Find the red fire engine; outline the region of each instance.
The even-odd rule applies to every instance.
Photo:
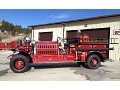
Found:
[[[65,39],[63,41],[63,39],[59,37],[55,40],[57,41],[32,41],[30,37],[26,36],[23,40],[23,41],[18,44],[15,44],[18,46],[14,46],[14,50],[13,48],[11,49],[15,51],[14,52],[12,55],[8,56],[10,59],[10,67],[13,72],[18,73],[22,73],[27,71],[31,68],[30,64],[46,63],[71,62],[76,62],[84,66],[85,64],[88,68],[92,69],[96,69],[100,66],[101,62],[103,62],[108,58],[107,55],[108,50],[113,50],[113,48],[108,48],[109,43],[109,40],[105,39],[94,39],[88,38],[90,37],[85,35],[81,37],[83,38],[77,39],[69,39],[71,40]],[[62,46],[63,48],[60,47]]]
[[[19,44],[20,43],[16,41],[12,41],[8,43],[2,42],[0,42],[0,50],[14,50]]]

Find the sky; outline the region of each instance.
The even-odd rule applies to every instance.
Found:
[[[120,14],[120,9],[0,9],[0,19],[3,20],[7,21],[14,24],[15,25],[20,25],[24,28],[26,28],[31,25],[44,24],[56,22],[63,21],[73,20],[77,19],[88,18],[92,17],[105,15],[116,14]]]

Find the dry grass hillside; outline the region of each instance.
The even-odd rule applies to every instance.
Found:
[[[7,34],[0,34],[2,38],[2,42],[8,42],[20,39],[23,40],[23,38],[27,35],[22,34],[22,35],[15,36],[11,36]],[[32,36],[30,35],[29,35],[30,37]]]
[[[8,38],[2,39],[2,42],[8,42],[20,39],[23,39],[25,37],[23,36],[14,36],[16,37],[11,36]]]

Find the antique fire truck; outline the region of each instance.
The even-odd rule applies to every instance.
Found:
[[[108,45],[109,44],[107,39],[92,39],[87,36],[88,37],[83,37],[79,39],[69,39],[71,40],[65,39],[64,40],[60,37],[58,37],[57,36],[56,41],[37,41],[31,40],[31,38],[27,36],[18,44],[15,44],[18,46],[14,46],[14,49],[11,49],[15,52],[11,55],[7,57],[10,59],[10,67],[13,72],[18,73],[22,73],[27,71],[30,70],[31,66],[31,64],[48,63],[52,63],[69,62],[75,62],[81,65],[86,66],[90,69],[96,69],[100,66],[101,62],[103,62],[108,58],[107,56],[108,50],[113,50],[113,48],[109,48]],[[63,48],[60,47],[63,45]]]

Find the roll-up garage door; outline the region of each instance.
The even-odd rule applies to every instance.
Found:
[[[100,38],[98,39],[103,38],[108,39],[109,37],[110,28],[102,28],[98,29],[93,29],[81,30],[81,35],[88,34],[90,38]],[[74,37],[77,33],[77,30],[69,30],[71,31],[67,31],[66,34],[66,38],[70,38],[69,39]]]
[[[77,34],[77,30],[71,30],[66,32],[66,37],[67,39],[71,39]]]
[[[39,40],[42,41],[52,41],[52,39],[53,33],[51,32],[40,32],[39,35]]]

